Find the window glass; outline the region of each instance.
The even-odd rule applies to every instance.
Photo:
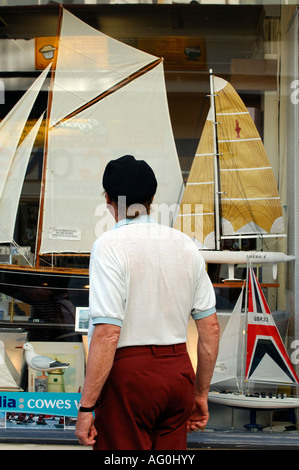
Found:
[[[160,1],[151,3],[78,1],[61,9],[58,5],[29,1],[0,1],[0,135],[1,147],[0,198],[0,426],[14,436],[23,429],[68,430],[73,434],[76,411],[84,381],[87,347],[89,276],[89,252],[96,237],[113,226],[102,191],[101,176],[108,160],[131,152],[150,161],[161,178],[161,189],[156,203],[157,217],[173,224],[195,239],[207,262],[207,269],[215,288],[218,314],[224,344],[231,318],[246,278],[248,253],[253,263],[256,276],[286,351],[282,351],[277,334],[260,333],[266,342],[250,352],[259,384],[245,383],[244,400],[256,399],[257,416],[250,421],[248,404],[228,403],[211,397],[209,429],[216,430],[233,428],[241,432],[249,422],[249,429],[290,430],[295,423],[294,406],[276,406],[296,394],[298,333],[297,304],[298,269],[294,262],[298,250],[297,229],[298,73],[298,10],[296,5],[211,1],[173,3]],[[221,349],[221,367],[228,367],[225,361],[237,358],[237,381],[232,376],[211,387],[219,392],[239,392],[242,379],[249,379],[244,350],[236,348],[233,353]],[[190,322],[188,346],[192,361],[196,365],[196,334]],[[248,305],[243,298],[240,308],[240,332],[244,330],[244,311]],[[257,325],[269,317],[256,310],[253,322]],[[272,383],[264,385],[262,373],[271,370]],[[273,405],[259,405],[272,399]],[[283,374],[288,380],[279,382]]]

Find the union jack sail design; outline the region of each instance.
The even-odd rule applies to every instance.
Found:
[[[277,328],[270,310],[252,267],[249,269],[248,292],[248,312],[247,335],[247,351],[245,380],[252,381],[256,381],[282,383],[299,383],[298,378],[290,360]]]

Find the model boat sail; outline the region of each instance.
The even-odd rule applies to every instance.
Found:
[[[181,174],[172,132],[167,104],[162,61],[157,58],[119,42],[100,33],[79,20],[64,10],[53,87],[53,96],[49,120],[47,163],[45,179],[45,198],[40,253],[70,252],[75,253],[90,252],[93,240],[108,228],[109,217],[101,187],[101,177],[108,160],[127,154],[132,154],[138,159],[144,159],[152,166],[157,176],[159,187],[155,202],[169,204],[178,201],[182,185]],[[82,38],[88,37],[90,49]],[[84,132],[89,127],[91,132]]]
[[[181,204],[181,210],[175,226],[196,240],[207,262],[235,262],[223,252],[223,241],[227,239],[278,237],[284,235],[283,219],[280,199],[272,169],[260,136],[247,108],[233,87],[226,81],[211,74],[211,105],[186,185]],[[265,253],[265,257],[257,256],[257,262],[267,262],[284,261],[288,259],[284,254]],[[236,262],[246,262],[246,258],[240,252],[235,254]],[[250,260],[255,261],[253,252]]]
[[[245,305],[245,314],[242,316],[242,307],[243,289],[221,338],[219,352],[211,384],[212,390],[209,394],[209,399],[214,402],[236,407],[261,408],[286,408],[299,407],[299,398],[288,397],[274,393],[267,396],[263,393],[252,394],[249,389],[252,384],[262,383],[264,387],[270,384],[277,386],[279,384],[298,385],[299,381],[293,366],[290,360],[259,283],[252,267],[248,268],[248,284]]]
[[[28,117],[38,93],[47,77],[48,71],[52,67],[45,133],[44,167],[41,193],[35,273],[41,255],[56,254],[75,254],[90,253],[93,242],[104,231],[110,228],[114,222],[106,206],[101,183],[103,171],[108,161],[126,154],[132,154],[138,159],[144,159],[152,166],[157,176],[158,188],[155,203],[169,205],[177,202],[182,188],[182,178],[171,126],[166,95],[162,60],[111,38],[94,29],[60,7],[58,34],[54,59],[1,124],[0,181],[0,218],[7,223],[0,229],[0,243],[14,243],[13,237],[16,212],[23,180],[36,133],[36,126],[23,142],[21,148],[18,144]],[[7,274],[10,266],[2,266],[0,279],[6,286],[3,291],[7,293]],[[52,269],[52,278],[43,279],[43,286],[54,284],[59,272]],[[88,284],[88,270],[77,278],[82,288]],[[28,275],[19,282],[25,286],[33,280]],[[21,268],[15,266],[13,276],[16,283],[16,274]]]

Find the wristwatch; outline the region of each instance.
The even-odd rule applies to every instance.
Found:
[[[95,408],[95,405],[91,407],[83,407],[79,402],[78,411],[81,412],[93,412]]]

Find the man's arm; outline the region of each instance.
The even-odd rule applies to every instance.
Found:
[[[114,357],[118,342],[120,333],[120,327],[115,325],[105,324],[97,324],[95,328],[90,344],[84,386],[80,402],[83,407],[92,407],[97,401],[104,384],[110,372],[113,363]],[[87,445],[94,445],[97,433],[93,423],[94,421],[92,412],[79,412],[76,427],[76,435],[80,444]]]
[[[204,429],[208,421],[209,416],[208,407],[208,394],[210,386],[210,382],[212,377],[218,353],[219,337],[219,327],[216,313],[196,321],[195,319],[198,333],[197,358],[197,367],[195,387],[195,402],[193,410],[187,424],[188,433],[200,429]]]

